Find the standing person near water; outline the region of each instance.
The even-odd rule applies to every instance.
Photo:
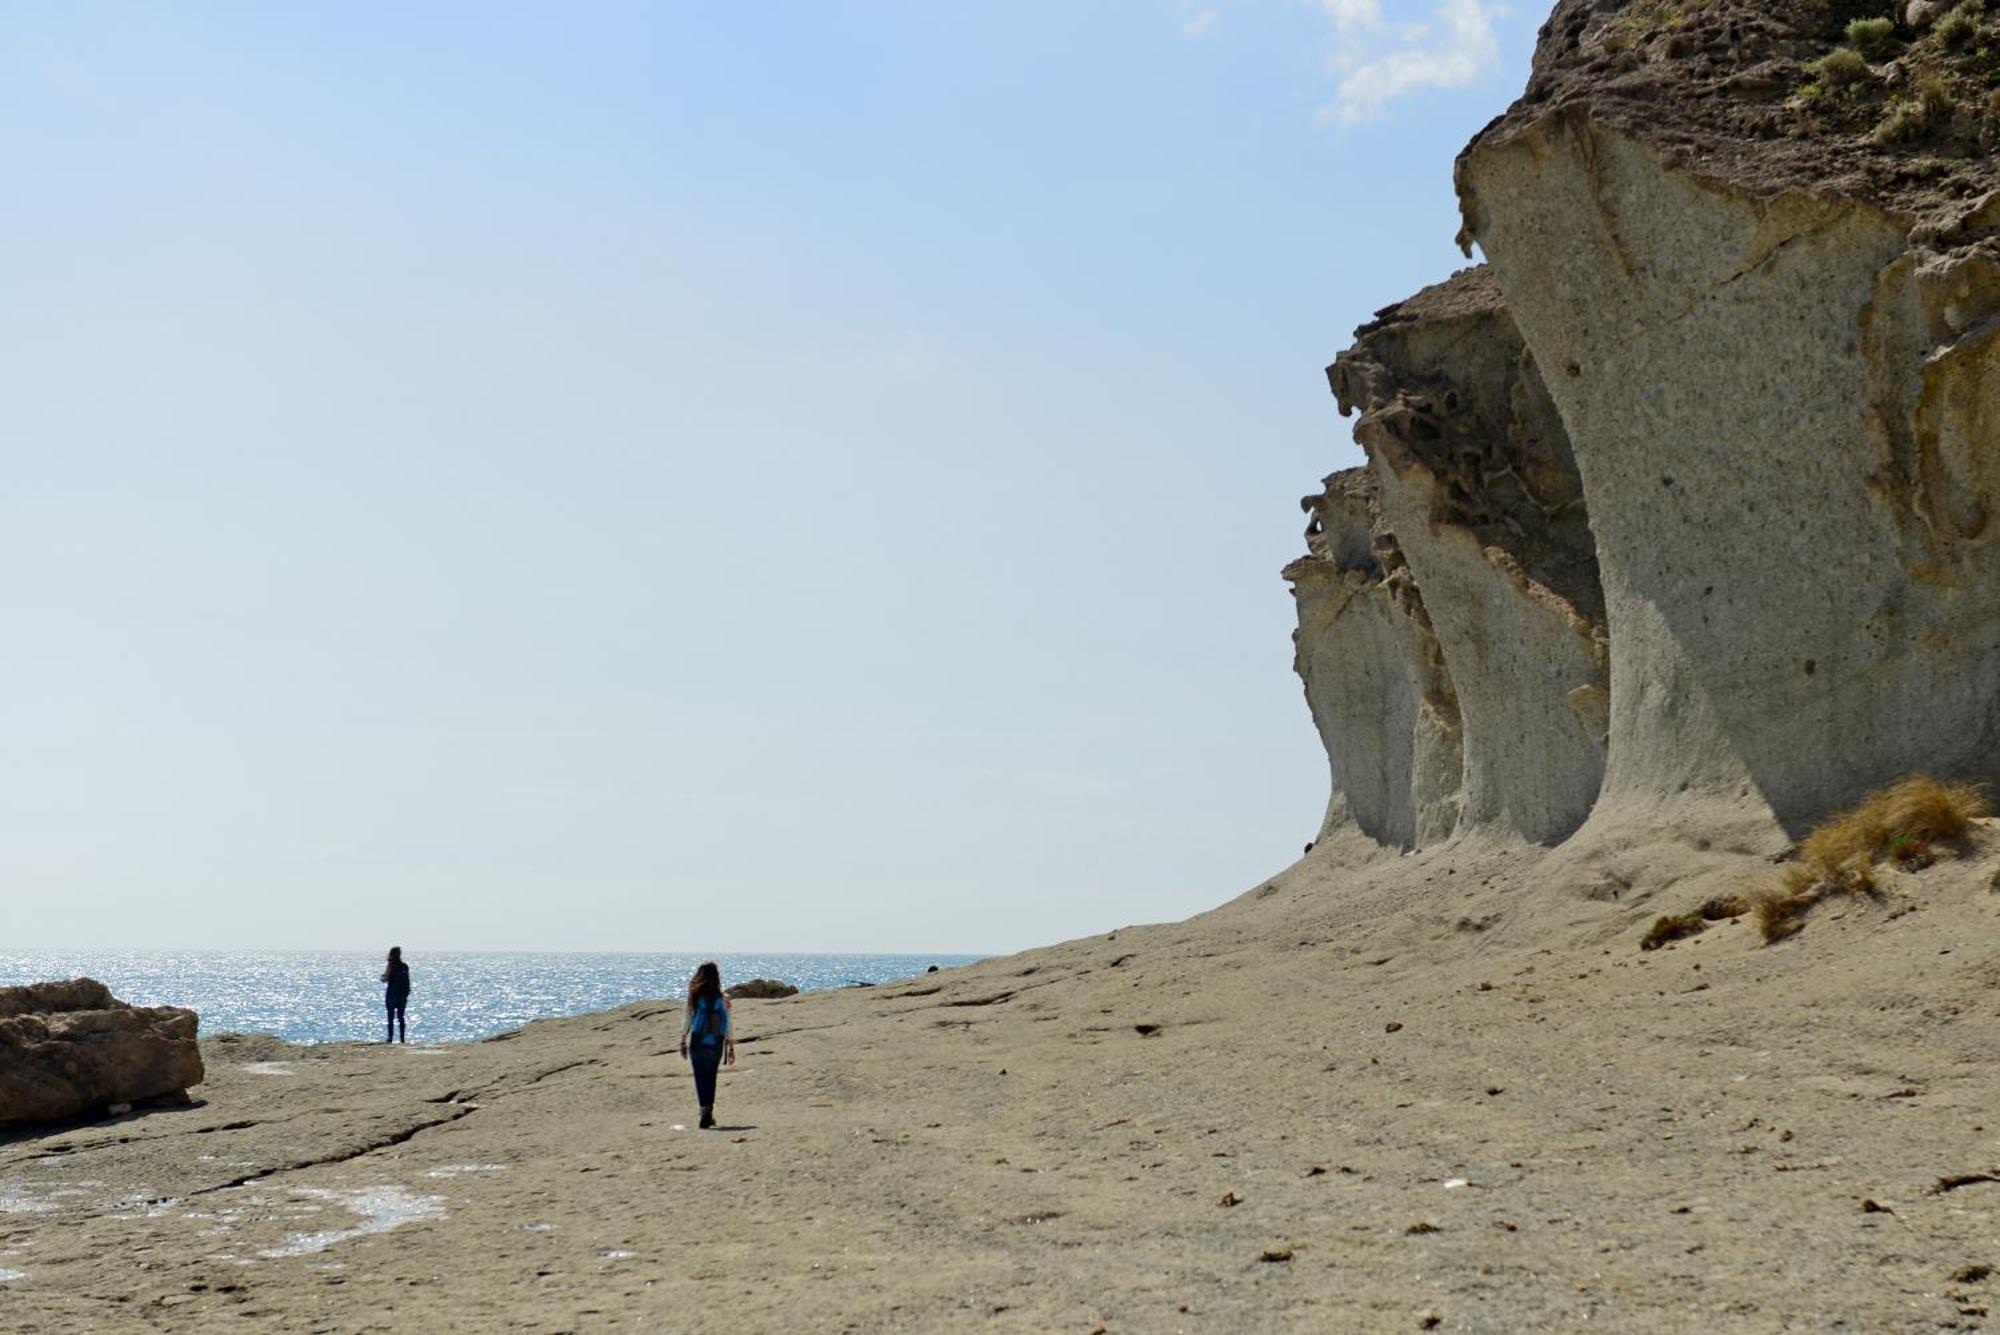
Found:
[[[713,1113],[719,1064],[734,1064],[735,1050],[729,1002],[723,991],[717,964],[712,961],[702,963],[690,979],[679,1048],[681,1056],[691,1061],[701,1113],[699,1127],[708,1130],[716,1125]]]
[[[402,958],[400,946],[389,949],[385,971],[380,977],[385,986],[385,1003],[387,1015],[387,1034],[384,1043],[396,1041],[400,1027],[402,1041],[407,1044],[406,1004],[411,989],[409,968]]]

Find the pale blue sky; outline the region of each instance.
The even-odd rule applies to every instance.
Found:
[[[1206,909],[1289,863],[1318,824],[1327,772],[1290,666],[1291,603],[1277,570],[1302,548],[1296,498],[1356,457],[1320,371],[1370,311],[1455,268],[1451,156],[1521,85],[1536,20],[1477,0],[619,5],[10,4],[0,11],[0,581],[3,945],[998,951]]]

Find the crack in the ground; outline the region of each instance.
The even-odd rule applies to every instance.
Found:
[[[985,996],[974,998],[947,1000],[935,1003],[929,1007],[915,1007],[910,1010],[984,1006],[1004,1003],[1027,991],[1050,987],[1077,979],[1092,971],[1085,969],[1070,973],[1061,974],[1038,981],[1024,984],[1017,988]]]
[[[457,1092],[459,1098],[486,1099],[496,1099],[524,1092],[562,1073],[585,1066],[602,1066],[606,1063],[600,1058],[582,1058],[542,1071],[517,1084],[506,1086],[491,1086],[482,1091]],[[433,1102],[439,1102],[444,1100],[427,1100]]]
[[[334,1115],[342,1110],[333,1108],[314,1108],[282,1116],[239,1121],[164,1131],[157,1134],[138,1136],[118,1136],[82,1143],[69,1143],[41,1146],[27,1153],[0,1160],[0,1171],[51,1157],[64,1157],[129,1146],[149,1144],[184,1137],[210,1134],[221,1131],[247,1130],[262,1126],[275,1126],[307,1118]]]
[[[462,1091],[453,1091],[448,1095],[424,1100],[430,1104],[455,1098],[459,1100],[448,1115],[422,1122],[360,1147],[338,1153],[258,1170],[223,1183],[189,1192],[190,1198],[236,1188],[280,1174],[351,1161],[372,1153],[406,1143],[425,1131],[454,1123],[482,1109],[485,1103],[466,1100]],[[586,1057],[540,1072],[518,1085],[474,1093],[473,1098],[491,1101],[520,1093],[560,1074],[580,1067],[604,1065],[601,1059]]]
[[[334,1164],[349,1162],[374,1152],[409,1142],[422,1132],[458,1121],[481,1109],[478,1104],[462,1105],[449,1115],[403,1129],[384,1138],[347,1151],[258,1170],[217,1185],[197,1189],[188,1193],[188,1199],[200,1196],[233,1189],[281,1174]]]
[[[1005,1003],[1011,1000],[1017,993],[1011,990],[985,996],[952,1000],[939,1003],[939,1007],[978,1007]]]

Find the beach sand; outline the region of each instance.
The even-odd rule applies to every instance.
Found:
[[[1636,948],[1650,918],[1771,870],[1756,858],[1690,851],[1656,876],[1601,873],[1536,849],[1460,845],[1408,856],[1333,846],[1223,908],[1183,924],[1133,928],[893,985],[737,1003],[741,1059],[723,1075],[719,1131],[699,1132],[672,1000],[531,1026],[503,1039],[445,1048],[291,1047],[269,1038],[210,1041],[198,1105],[0,1140],[0,1329],[14,1331],[400,1330],[896,1331],[1927,1330],[1982,1327],[2000,1256],[2000,1182],[1939,1180],[2000,1171],[1999,840],[1989,822],[1966,858],[1884,877],[1885,897],[1827,903],[1795,940],[1764,948],[1746,919],[1653,954]]]

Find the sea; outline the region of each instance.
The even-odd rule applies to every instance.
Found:
[[[407,1015],[410,1042],[464,1042],[516,1028],[530,1021],[610,1009],[641,1000],[684,997],[689,975],[704,958],[716,959],[726,985],[752,978],[774,978],[805,990],[879,984],[980,960],[978,955],[838,954],[724,954],[500,952],[407,952],[413,982]],[[374,952],[30,950],[0,950],[0,986],[85,976],[107,983],[116,997],[136,1005],[175,1005],[197,1010],[203,1036],[227,1032],[271,1034],[298,1044],[379,1039],[383,1036],[382,955]]]

